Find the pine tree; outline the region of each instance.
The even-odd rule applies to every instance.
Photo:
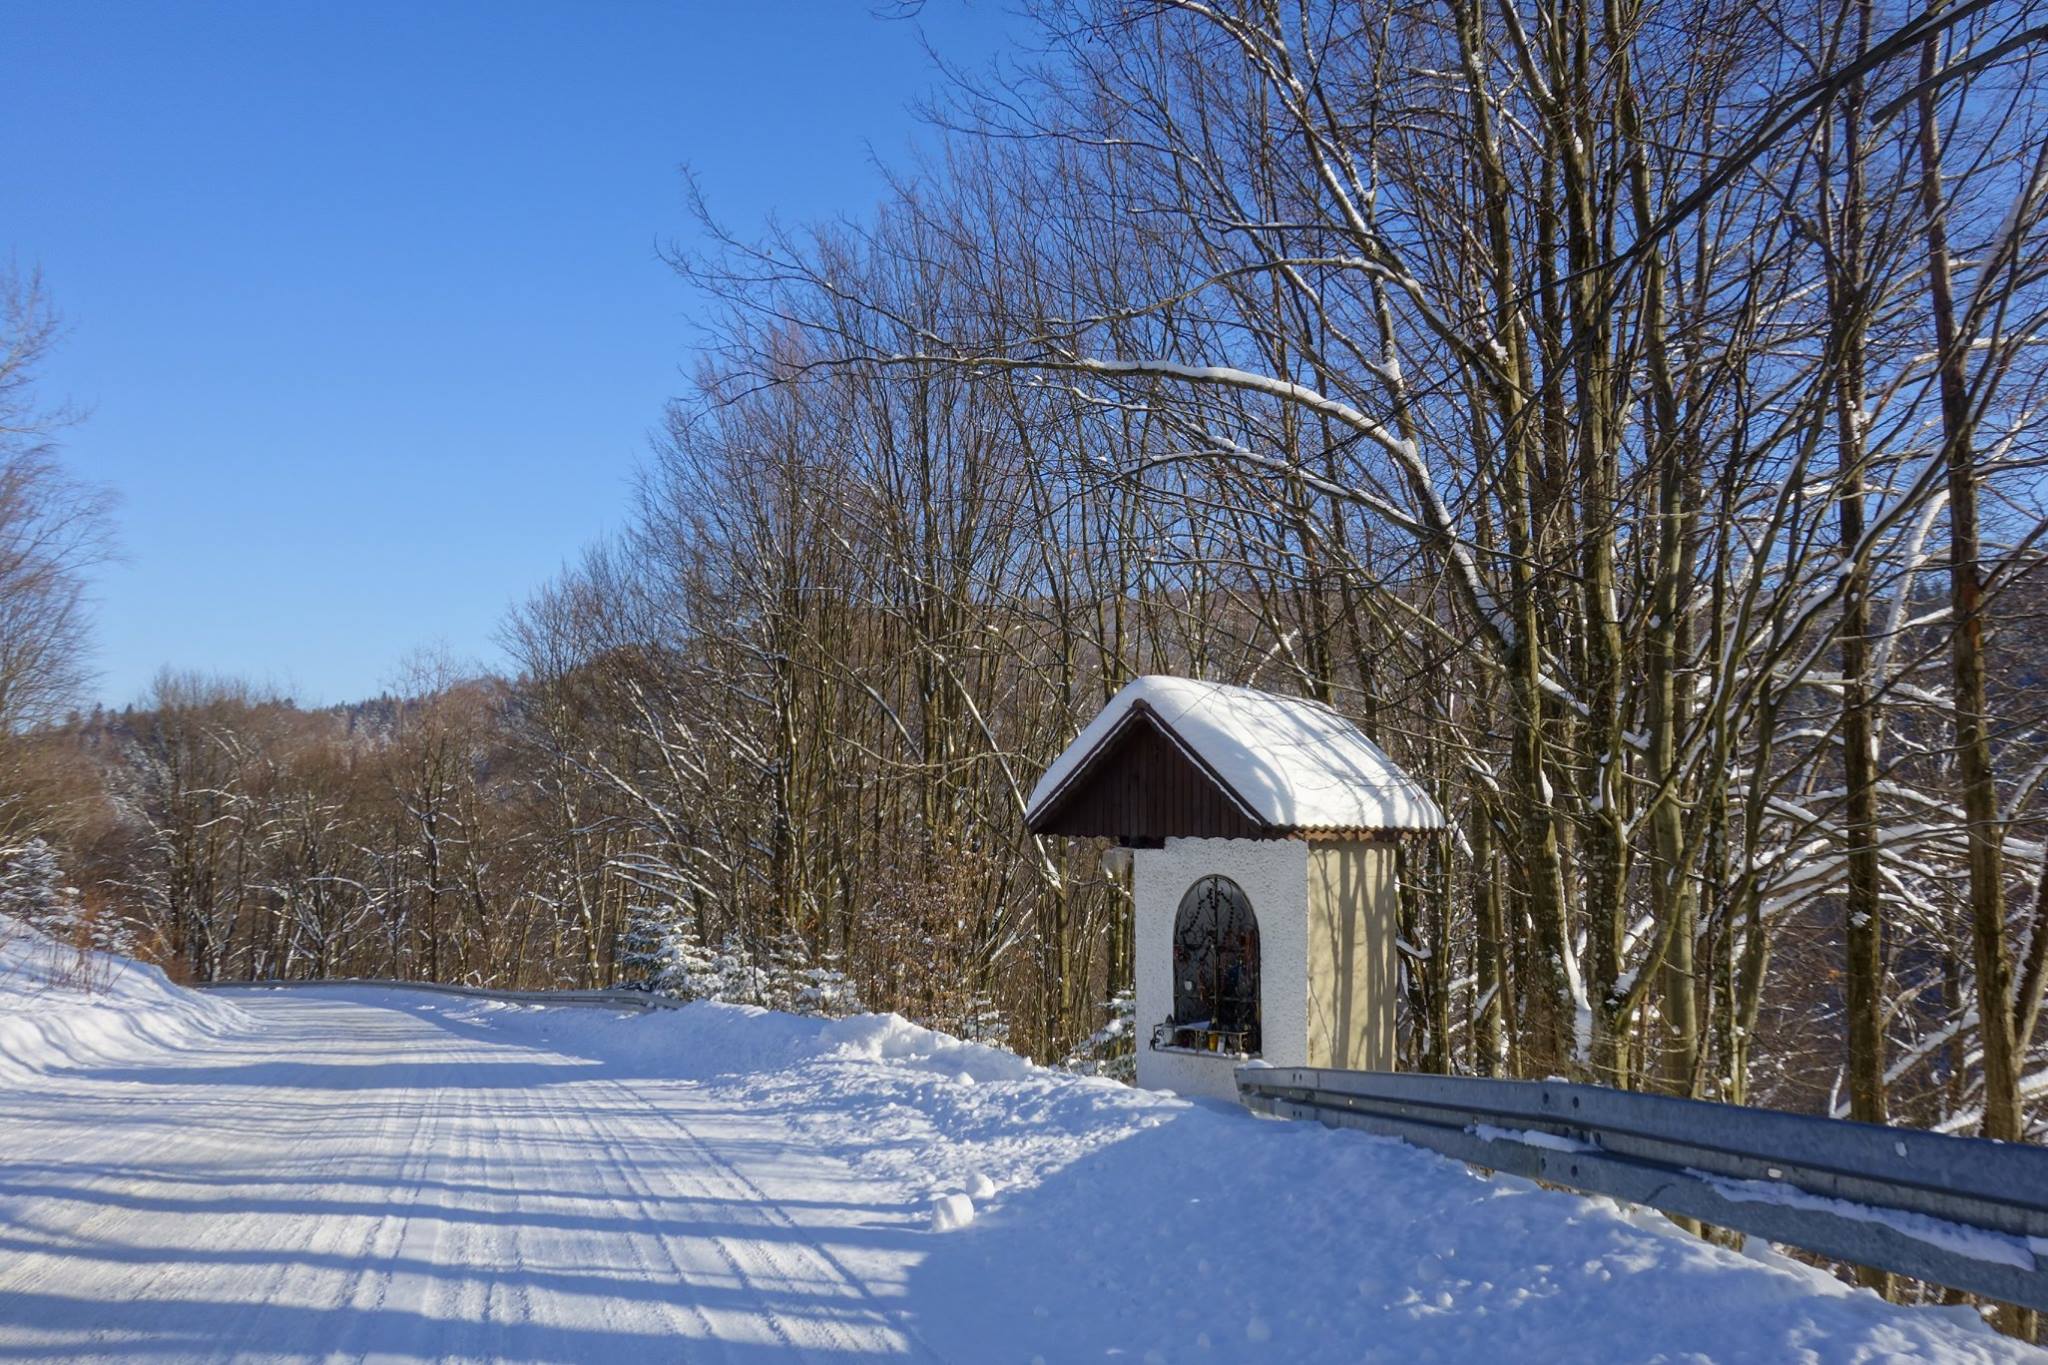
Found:
[[[0,913],[59,941],[72,942],[79,926],[79,906],[76,890],[66,885],[61,865],[54,850],[42,838],[31,838],[28,842],[0,856]]]
[[[131,947],[122,925],[109,917],[91,915],[77,888],[69,885],[58,855],[48,842],[38,837],[0,855],[0,918],[11,919],[69,947],[125,954]]]

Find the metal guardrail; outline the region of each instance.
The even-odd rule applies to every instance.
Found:
[[[641,1011],[679,1008],[684,1002],[650,992],[620,989],[586,990],[509,991],[438,983],[379,979],[339,978],[311,980],[273,980],[200,983],[197,989],[213,991],[363,987],[448,994],[466,997],[520,1003],[636,1009]]]
[[[1468,1163],[1619,1199],[1823,1255],[2038,1309],[2048,1309],[2048,1149],[1566,1083],[1252,1066],[1235,1073],[1240,1099],[1253,1111],[1399,1138]]]

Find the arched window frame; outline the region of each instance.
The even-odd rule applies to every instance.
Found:
[[[1152,1044],[1155,1049],[1258,1056],[1261,1048],[1259,926],[1248,896],[1238,884],[1224,876],[1210,875],[1197,879],[1183,894],[1175,914],[1172,942],[1173,1015],[1154,1030]]]

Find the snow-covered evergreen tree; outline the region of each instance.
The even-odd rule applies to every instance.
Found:
[[[1105,1003],[1109,1017],[1104,1025],[1075,1048],[1062,1063],[1063,1068],[1085,1075],[1098,1075],[1135,1084],[1135,996],[1133,990],[1124,990]]]
[[[0,854],[0,916],[19,922],[65,945],[125,954],[131,946],[115,920],[91,915],[77,888],[69,884],[56,851],[44,839],[37,837]]]
[[[53,848],[41,838],[32,838],[24,844],[0,854],[0,913],[58,940],[69,943],[77,932],[79,911],[77,891],[66,884],[61,865]]]
[[[641,906],[633,914],[622,961],[653,991],[683,999],[755,1005],[792,1013],[840,1016],[860,1009],[856,991],[846,975],[831,965],[814,964],[801,941],[792,936],[773,938],[755,949],[737,929],[729,929],[714,948],[700,938],[692,915]]]

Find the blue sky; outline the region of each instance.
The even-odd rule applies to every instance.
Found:
[[[875,161],[902,162],[922,133],[910,107],[936,84],[924,44],[972,65],[987,59],[1011,22],[995,3],[932,0],[912,22],[881,18],[865,3],[328,3],[166,4],[0,0],[0,254],[41,269],[69,328],[43,389],[90,411],[63,443],[74,471],[116,489],[122,560],[97,580],[101,700],[135,701],[161,665],[244,676],[316,702],[376,693],[412,649],[443,645],[459,659],[501,666],[493,637],[509,606],[622,519],[632,473],[691,360],[695,300],[656,255],[660,243],[692,240],[678,167],[693,167],[720,217],[736,225],[866,214],[883,187]]]

